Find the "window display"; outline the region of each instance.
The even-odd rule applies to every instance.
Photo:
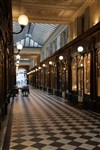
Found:
[[[78,59],[78,101],[82,102],[83,92],[83,56],[79,56]]]
[[[68,64],[66,64],[66,90],[68,90]]]
[[[72,64],[72,91],[77,91],[77,66],[76,59],[73,59]]]
[[[66,62],[63,62],[62,67],[62,90],[65,91],[66,89]]]
[[[62,61],[60,61],[59,64],[59,70],[58,68],[59,74],[59,89],[61,92],[62,88]]]
[[[55,89],[57,89],[57,67],[56,63],[53,63],[52,70],[52,81],[51,85],[52,83],[52,88]]]
[[[84,58],[84,93],[86,94],[90,94],[90,54],[87,55],[87,53]]]

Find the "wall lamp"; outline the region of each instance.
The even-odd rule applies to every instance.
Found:
[[[49,65],[52,65],[53,62],[51,61],[49,61]]]
[[[63,56],[59,56],[59,60],[63,60]]]
[[[18,60],[20,60],[20,55],[17,55],[16,58]]]
[[[39,65],[38,69],[40,70],[41,68]]]
[[[18,34],[22,32],[24,28],[28,23],[29,21],[28,22],[28,17],[26,15],[22,15],[20,16],[19,16],[18,20],[19,26],[20,24],[21,30],[18,32],[13,32],[13,34]]]
[[[82,51],[83,53],[83,49],[84,50],[82,46],[79,46],[77,49],[77,51],[81,53]]]
[[[44,64],[41,66],[45,67],[47,65]]]
[[[15,62],[17,68],[19,65],[20,59],[20,55],[16,55],[16,59]]]
[[[19,54],[19,53],[23,47],[23,45],[21,44],[17,44],[17,48],[18,52],[16,53],[13,54]]]

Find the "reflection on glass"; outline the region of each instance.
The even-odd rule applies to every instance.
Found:
[[[76,60],[73,60],[72,65],[72,91],[77,91],[77,77],[76,79],[77,71],[77,65]]]
[[[97,53],[97,96],[100,96],[100,49]]]
[[[90,94],[90,54],[86,55],[85,54],[84,61],[84,93],[86,94]]]

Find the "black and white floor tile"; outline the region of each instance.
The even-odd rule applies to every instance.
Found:
[[[73,107],[65,100],[63,98],[59,98],[56,96],[52,95],[48,95],[47,93],[40,90],[35,89],[31,89],[28,97],[23,97],[20,91],[19,97],[15,97],[13,103],[12,124],[11,129],[11,135],[10,139],[9,148],[3,149],[6,150],[100,150],[100,115],[96,113],[89,111],[85,110],[81,110]]]

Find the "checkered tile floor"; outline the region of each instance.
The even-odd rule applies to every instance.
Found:
[[[95,113],[90,111],[82,110],[80,110],[69,105],[67,101],[66,101],[62,98],[57,97],[53,95],[49,95],[46,93],[40,90],[35,89],[31,89],[28,97],[23,97],[21,93],[14,100],[13,109],[12,124],[10,141],[9,150],[100,150],[100,114]],[[8,150],[7,148],[4,150]]]

